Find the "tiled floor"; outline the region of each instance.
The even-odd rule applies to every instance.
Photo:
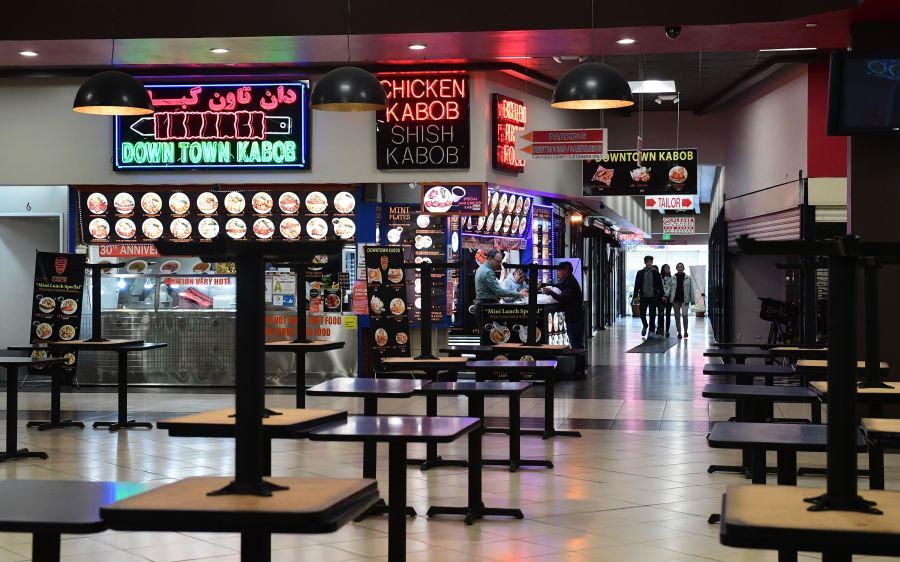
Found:
[[[732,415],[734,409],[726,403],[709,403],[698,396],[706,378],[700,372],[705,336],[702,323],[696,326],[690,339],[659,355],[623,353],[640,341],[639,331],[630,319],[592,339],[592,371],[586,382],[566,383],[557,397],[557,424],[611,429],[583,429],[583,439],[523,437],[523,457],[553,458],[553,470],[527,469],[513,475],[499,468],[484,469],[485,502],[489,505],[522,507],[525,520],[486,520],[468,528],[455,518],[428,519],[422,516],[409,520],[408,549],[415,561],[641,561],[776,561],[774,552],[731,549],[718,543],[718,527],[705,523],[709,514],[718,510],[725,485],[745,481],[736,475],[706,473],[708,464],[736,464],[740,453],[710,449],[705,442],[705,429],[691,430]],[[0,478],[117,480],[167,482],[188,476],[231,474],[234,466],[234,446],[230,440],[171,438],[159,430],[103,431],[67,429],[41,433],[19,425],[20,445],[50,453],[49,460],[31,459],[0,464]],[[239,537],[233,534],[109,533],[63,538],[63,559],[69,562],[120,562],[201,560],[223,562],[238,561]],[[386,518],[370,518],[329,535],[274,536],[272,560],[349,561],[386,560]],[[301,441],[275,441],[272,472],[277,476],[361,476],[361,445]],[[423,473],[411,468],[408,472],[409,503],[423,514],[431,503],[465,503],[466,477],[465,469],[438,469]],[[173,412],[193,412],[232,404],[230,395],[169,392],[130,394],[131,412],[141,419],[157,419]],[[81,418],[108,417],[115,405],[114,393],[66,393],[63,407],[82,412]],[[31,552],[29,535],[0,533],[0,562],[27,560]],[[381,401],[384,413],[423,413],[423,399]],[[19,397],[23,410],[47,410],[46,392],[26,392]],[[900,489],[900,462],[888,455],[887,488]],[[339,406],[359,411],[359,401],[312,398],[310,406]],[[525,398],[522,414],[536,418],[543,412],[540,398]],[[506,451],[504,435],[485,436],[485,452]],[[441,400],[441,413],[463,414],[465,400]],[[465,456],[465,441],[442,447],[443,456]],[[505,400],[489,401],[488,415],[502,417],[507,413]],[[800,454],[800,465],[822,465],[823,454]],[[268,405],[291,405],[291,395],[269,395]],[[387,495],[386,471],[377,472],[382,495]],[[823,485],[822,478],[800,478],[800,485]],[[386,448],[380,448],[379,468],[386,468]],[[419,446],[411,446],[410,455],[422,454]],[[803,414],[782,409],[781,414]]]

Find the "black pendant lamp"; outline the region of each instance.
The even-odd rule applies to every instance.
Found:
[[[319,110],[345,112],[375,111],[387,108],[387,101],[385,92],[378,79],[366,70],[349,65],[351,56],[350,41],[351,29],[350,31],[351,11],[350,0],[347,0],[347,66],[334,69],[324,75],[316,84],[311,95],[311,108]]]
[[[78,90],[73,105],[73,110],[80,113],[99,115],[143,115],[153,113],[152,103],[149,95],[142,83],[130,75],[119,71],[104,71],[93,76],[84,82]]]
[[[316,84],[311,95],[311,104],[313,109],[329,111],[355,112],[362,111],[373,111],[387,108],[387,103],[385,91],[377,78],[366,70],[351,66],[345,66],[333,70],[324,75]]]
[[[555,87],[551,100],[551,107],[566,109],[613,109],[627,107],[634,104],[631,89],[625,77],[614,68],[604,63],[589,61],[573,68],[564,74]]]

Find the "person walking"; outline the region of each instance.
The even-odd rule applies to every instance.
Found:
[[[666,294],[674,309],[676,332],[677,330],[677,339],[688,338],[688,323],[689,304],[693,304],[694,300],[694,296],[691,278],[685,272],[685,267],[683,263],[676,264],[676,274],[670,277],[666,285]]]
[[[550,296],[556,301],[562,304],[565,315],[566,329],[571,349],[584,349],[584,313],[582,289],[573,274],[573,267],[571,262],[566,261],[561,263],[557,275],[558,282],[554,286],[560,290],[558,294],[547,287],[543,288],[543,293]],[[576,363],[575,370],[577,375],[585,375],[585,356],[583,354],[576,357]]]
[[[663,264],[660,271],[660,274],[663,286],[663,293],[660,298],[657,308],[658,312],[657,329],[657,334],[660,335],[670,336],[671,315],[672,309],[672,302],[667,293],[666,288],[667,284],[672,277],[670,265]]]
[[[649,329],[651,338],[656,330],[656,312],[657,302],[659,298],[663,293],[662,279],[658,271],[654,270],[653,265],[653,257],[648,255],[644,257],[645,268],[639,270],[635,277],[634,290],[634,294],[640,297],[640,313],[643,326],[642,336],[648,336],[648,321],[647,317],[649,311]]]

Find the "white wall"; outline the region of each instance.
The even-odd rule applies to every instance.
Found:
[[[68,244],[68,186],[4,186],[0,195],[0,215],[38,215],[45,214],[60,215],[62,234],[62,247],[66,248]],[[1,177],[5,177],[5,172]]]

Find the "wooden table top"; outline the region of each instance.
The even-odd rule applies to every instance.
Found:
[[[294,409],[272,408],[270,409],[281,414],[263,418],[263,432],[270,437],[303,437],[309,430],[330,423],[342,421],[347,418],[347,411],[324,409]],[[235,408],[226,408],[160,420],[157,424],[158,428],[168,430],[171,436],[194,437],[231,437],[235,435]]]
[[[101,482],[57,480],[0,480],[0,532],[34,532],[80,534],[103,532],[109,527],[100,517],[100,507],[119,499],[150,490],[156,484],[123,482]]]
[[[345,423],[333,424],[310,432],[309,439],[316,441],[359,441],[370,440],[387,442],[392,441],[417,442],[451,442],[477,428],[481,423],[478,418],[462,417],[396,416],[349,416]]]
[[[721,422],[714,425],[707,438],[708,444],[714,448],[743,448],[749,446],[757,446],[772,450],[784,449],[799,451],[825,451],[827,447],[827,426],[822,424],[760,423],[736,422]],[[865,443],[861,433],[857,432],[857,448],[864,451]]]
[[[863,418],[861,421],[861,427],[867,434],[871,433],[890,434],[898,434],[900,437],[900,419],[872,418]]]
[[[784,402],[809,402],[818,398],[818,394],[808,388],[793,386],[739,385],[735,384],[706,384],[703,389],[702,396],[708,398],[719,398],[749,400],[758,400]]]
[[[57,365],[66,363],[66,358],[40,358],[40,359],[28,357],[12,356],[14,357],[0,357],[0,367],[7,368],[12,367],[35,366]]]
[[[785,346],[774,346],[769,349],[770,354],[774,356],[795,357],[821,357],[827,355],[828,349],[827,347],[814,348],[798,346]]]
[[[501,343],[493,346],[495,350],[526,350],[530,351],[537,350],[544,350],[551,351],[569,349],[569,345],[552,345],[548,344],[538,345],[526,345],[515,343]]]
[[[756,349],[757,350],[742,350],[730,348],[711,348],[705,350],[703,355],[707,357],[712,357],[729,358],[733,357],[752,358],[766,358],[770,357],[769,351]]]
[[[790,366],[784,365],[744,364],[728,364],[710,363],[703,366],[703,374],[710,375],[729,375],[752,376],[791,376],[796,374],[795,370]]]
[[[867,388],[863,388],[857,387],[856,391],[858,399],[863,400],[891,402],[896,402],[900,401],[900,383],[892,383],[893,388],[883,388],[879,387]],[[821,396],[827,397],[828,389],[828,381],[813,381],[809,383],[811,389]]]
[[[797,361],[796,366],[797,370],[819,370],[823,371],[828,369],[828,360],[816,359],[802,359]],[[864,370],[866,366],[865,360],[857,361],[857,366],[860,370]],[[889,366],[887,362],[881,361],[879,368],[882,370],[889,370]]]
[[[84,340],[72,340],[70,341],[50,342],[20,346],[11,346],[7,349],[15,350],[56,349],[88,350],[119,351],[142,351],[167,347],[168,343],[157,343],[145,342],[141,340],[111,340],[100,342],[92,342]]]
[[[467,367],[473,370],[497,370],[508,369],[538,371],[555,371],[557,367],[557,361],[553,360],[519,361],[521,360],[471,360],[467,362]]]
[[[709,342],[710,346],[718,348],[734,348],[738,347],[762,349],[770,349],[781,346],[783,344],[774,344],[755,342]]]
[[[878,515],[847,511],[808,511],[809,505],[803,499],[822,495],[826,489],[788,486],[730,485],[724,497],[721,515],[721,543],[730,546],[761,549],[774,549],[783,548],[814,552],[826,550],[847,551],[858,554],[895,555],[900,551],[900,491],[860,490],[860,495],[875,502],[884,515]]]
[[[528,382],[488,381],[483,382],[465,381],[459,382],[434,382],[427,385],[418,390],[416,394],[464,395],[503,396],[515,394],[520,394],[532,386],[532,383]]]
[[[345,348],[345,342],[325,341],[312,341],[304,343],[300,343],[289,340],[281,340],[283,341],[266,342],[265,347],[266,351],[305,352],[321,352]]]
[[[404,379],[369,378],[335,378],[305,390],[307,395],[318,396],[378,397],[389,398],[403,398],[412,396],[415,391],[431,381],[426,380]]]
[[[193,477],[160,487],[101,508],[101,515],[110,528],[120,530],[203,532],[233,532],[254,531],[272,533],[322,533],[334,531],[376,502],[379,497],[376,480],[356,479],[305,478],[276,478],[271,481],[290,489],[275,492],[269,497],[249,495],[206,495],[211,491],[220,489],[232,481],[232,477]]]

